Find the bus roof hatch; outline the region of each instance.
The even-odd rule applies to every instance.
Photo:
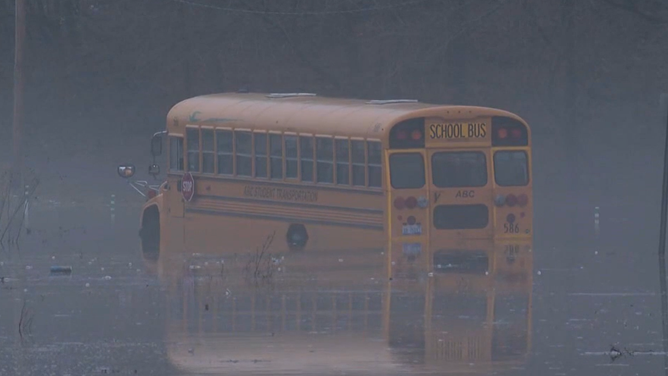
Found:
[[[391,99],[389,100],[371,100],[367,102],[367,104],[380,105],[390,104],[407,103],[416,103],[419,101],[415,99]]]

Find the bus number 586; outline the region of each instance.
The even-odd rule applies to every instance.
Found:
[[[516,223],[504,223],[504,233],[509,234],[515,234],[519,233],[519,225]]]

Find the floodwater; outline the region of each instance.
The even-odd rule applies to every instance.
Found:
[[[4,249],[0,261],[0,375],[197,375],[290,374],[371,375],[448,374],[551,375],[664,375],[656,250],[635,238],[566,250],[535,242],[530,284],[504,279],[433,275],[414,270],[389,282],[383,275],[382,254],[366,254],[365,262],[352,263],[350,253],[326,262],[305,262],[291,269],[285,260],[271,260],[271,274],[250,272],[246,259],[214,258],[198,255],[197,249],[162,266],[141,260],[137,233],[139,201],[117,207],[113,225],[108,207],[45,204],[33,206],[30,217],[31,234],[22,237],[20,249]],[[49,268],[58,265],[72,266],[71,275],[50,275]]]

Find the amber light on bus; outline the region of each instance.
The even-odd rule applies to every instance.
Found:
[[[506,117],[492,117],[492,146],[524,146],[528,145],[528,130],[521,122],[515,119]]]

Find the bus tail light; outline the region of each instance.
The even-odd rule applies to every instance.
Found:
[[[411,196],[405,200],[405,206],[409,209],[414,209],[417,205],[417,200],[415,197]]]
[[[509,194],[506,198],[506,204],[511,207],[513,207],[518,204],[518,199],[515,195],[511,194]]]
[[[394,201],[394,207],[399,210],[403,209],[405,206],[405,200],[401,197],[397,197]]]
[[[528,203],[528,198],[526,194],[520,194],[517,198],[518,205],[521,207],[523,207],[527,205]]]

